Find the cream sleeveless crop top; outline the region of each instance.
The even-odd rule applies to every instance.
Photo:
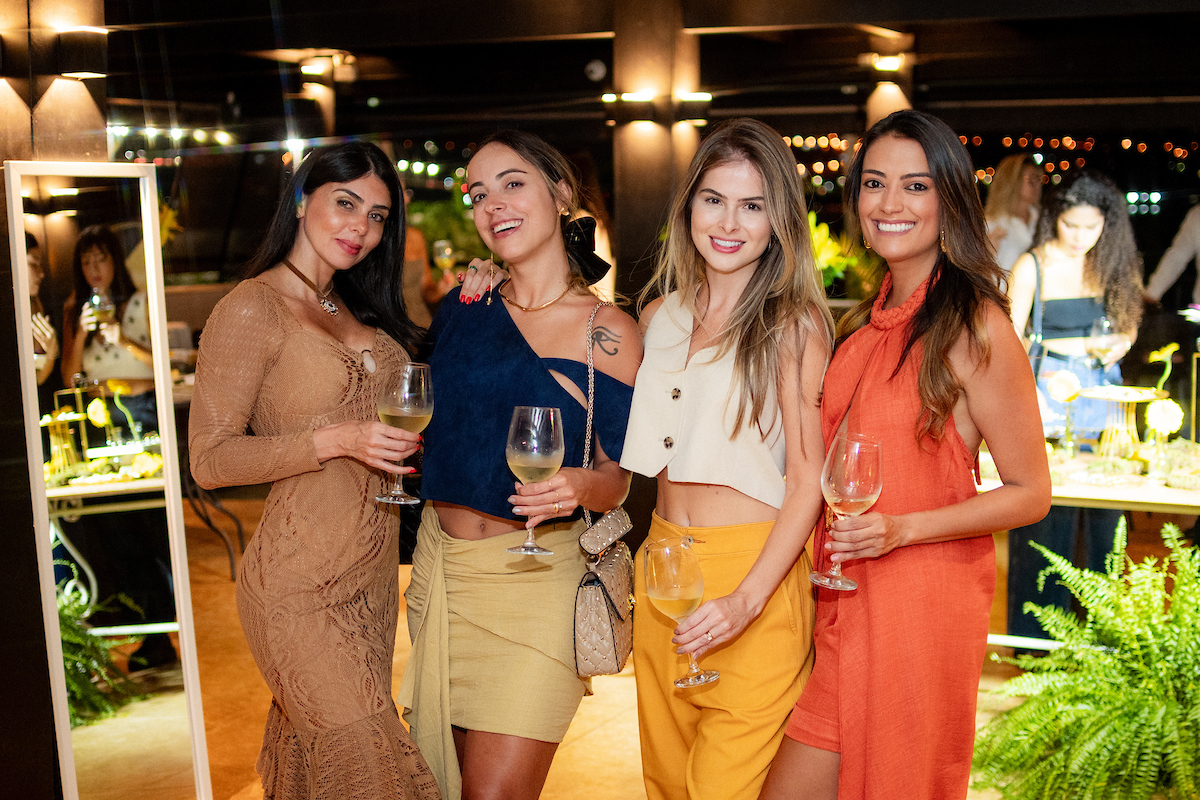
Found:
[[[741,430],[733,436],[739,396],[733,381],[734,354],[732,350],[714,362],[715,346],[694,353],[689,364],[687,357],[694,320],[674,292],[667,296],[646,329],[644,357],[636,379],[621,467],[654,478],[665,468],[670,481],[728,486],[777,509],[784,498],[785,444],[774,386],[763,408],[762,423],[770,428],[764,442],[758,427],[744,422]]]

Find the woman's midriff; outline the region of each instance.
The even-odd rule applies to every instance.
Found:
[[[674,482],[667,479],[665,469],[657,478],[658,496],[655,512],[665,521],[685,527],[718,527],[763,522],[772,522],[779,516],[777,509],[727,486],[708,484]]]
[[[481,540],[512,532],[524,526],[513,521],[483,513],[465,506],[450,504],[442,502],[433,502],[442,530],[452,538],[466,540]]]

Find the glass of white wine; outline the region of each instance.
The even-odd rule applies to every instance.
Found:
[[[431,372],[428,364],[411,362],[405,364],[384,383],[378,402],[378,412],[380,420],[390,426],[415,433],[423,431],[430,421],[433,413],[434,401]],[[403,489],[401,476],[395,475],[391,490],[376,497],[377,502],[402,505],[412,505],[418,503],[419,499],[408,495]]]
[[[704,589],[704,580],[697,557],[691,548],[694,541],[691,536],[668,538],[646,543],[643,548],[644,570],[647,593],[651,602],[656,609],[680,624],[701,605]],[[689,653],[689,673],[673,682],[677,688],[690,688],[717,681],[720,673],[714,670],[700,670],[694,653]]]
[[[1123,338],[1107,317],[1099,317],[1094,322],[1084,342],[1086,353],[1098,362],[1100,369],[1106,369],[1111,363],[1113,358],[1124,344]]]
[[[871,437],[861,434],[842,433],[838,435],[823,466],[821,484],[826,503],[838,519],[861,515],[870,509],[878,499],[882,488],[882,469],[881,444]],[[857,583],[842,575],[840,562],[835,562],[826,573],[811,572],[809,577],[813,583],[827,588],[845,591],[857,590]]]
[[[559,471],[565,452],[561,412],[558,408],[518,406],[513,411],[506,446],[506,458],[510,469],[522,484],[526,485],[547,480]],[[535,544],[534,529],[528,527],[526,541],[519,546],[507,548],[505,552],[527,555],[552,555],[553,552]]]

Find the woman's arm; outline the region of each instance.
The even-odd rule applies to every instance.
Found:
[[[569,516],[579,506],[595,511],[606,511],[619,505],[628,494],[631,475],[606,455],[598,439],[594,439],[594,462],[591,469],[564,468],[547,481],[528,485],[519,485],[508,501],[514,504],[514,514],[530,516],[526,526],[532,528],[549,518]],[[628,385],[634,383],[643,352],[642,341],[636,325],[630,316],[613,307],[604,307],[597,313],[593,334],[593,353],[595,368]]]
[[[54,328],[45,314],[41,313],[34,313],[31,320],[35,345],[41,348],[42,352],[36,355],[42,359],[42,365],[36,369],[36,379],[39,386],[45,382],[53,371],[59,352],[58,338]]]
[[[272,325],[276,311],[247,297],[220,303],[211,316],[202,335],[189,423],[189,446],[192,475],[203,488],[265,483],[321,469],[321,464],[330,458],[350,456],[369,466],[397,474],[410,471],[395,464],[416,450],[419,436],[373,421],[350,421],[278,436],[259,436],[248,433],[248,425],[267,374],[282,343],[278,328]]]
[[[810,334],[804,342],[788,341],[780,356],[781,375],[777,391],[786,446],[786,485],[784,499],[765,545],[748,573],[732,594],[708,601],[676,628],[674,642],[679,645],[678,653],[700,653],[734,639],[759,616],[770,598],[795,563],[815,526],[822,508],[820,477],[825,455],[820,415],[820,392],[829,353],[825,342]]]
[[[1027,323],[1031,315],[1037,277],[1037,269],[1032,254],[1027,252],[1019,257],[1014,264],[1008,283],[1008,296],[1010,301],[1013,326],[1019,336],[1024,337]]]
[[[951,364],[965,387],[958,403],[965,404],[965,414],[955,413],[955,422],[968,446],[982,438],[987,444],[1004,485],[949,506],[901,515],[886,515],[874,512],[837,521],[831,528],[831,541],[825,545],[835,561],[883,556],[897,547],[977,536],[1030,524],[1043,518],[1050,508],[1051,486],[1039,411],[1027,356],[1002,311],[991,304],[986,308],[986,328],[991,344],[991,358],[982,364],[963,335],[950,353]]]

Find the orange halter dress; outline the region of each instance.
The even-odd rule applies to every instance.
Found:
[[[960,800],[966,795],[973,749],[975,710],[995,581],[995,556],[992,536],[983,536],[900,547],[881,557],[844,562],[843,573],[858,583],[858,590],[845,592],[819,588],[814,630],[816,659],[814,670],[790,719],[786,735],[808,745],[840,753],[839,799]],[[924,301],[928,280],[897,308],[883,309],[892,281],[888,272],[868,323],[838,347],[826,374],[822,404],[823,434],[828,445],[845,417],[848,431],[874,436],[883,442],[883,491],[872,510],[894,516],[951,505],[975,495],[974,457],[950,419],[940,439],[915,437],[922,410],[917,381],[923,351],[919,340],[900,364],[911,320]],[[819,570],[831,566],[823,547],[828,538],[824,520],[817,527],[815,546]]]

